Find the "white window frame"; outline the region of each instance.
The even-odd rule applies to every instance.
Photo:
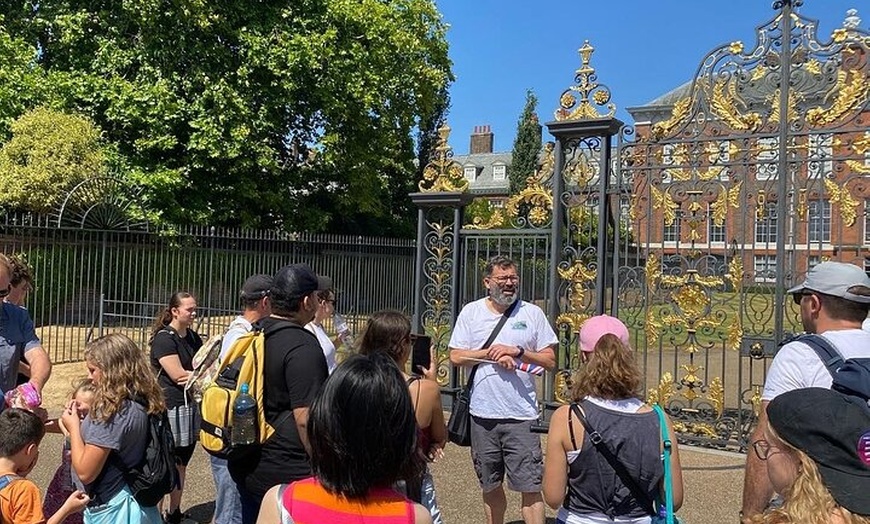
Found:
[[[822,262],[821,255],[808,255],[807,260],[807,271],[811,270],[811,269],[817,265]]]
[[[492,175],[494,181],[502,181],[506,180],[506,165],[502,164],[496,164],[492,166]]]
[[[493,199],[489,200],[489,207],[493,209],[500,209],[505,207],[505,201],[502,199]]]
[[[477,166],[465,166],[463,173],[465,179],[471,182],[475,182],[477,175]]]
[[[756,282],[776,282],[776,270],[777,266],[776,261],[776,256],[769,254],[757,254],[753,256],[754,280]]]
[[[675,218],[672,224],[663,223],[662,243],[679,243],[681,240],[681,229],[682,215],[680,211],[678,210]]]
[[[808,204],[807,236],[808,242],[817,243],[830,243],[831,239],[831,204],[829,200],[810,200]],[[814,228],[814,221],[818,222]],[[818,212],[821,207],[821,213]],[[820,237],[817,235],[821,233]]]
[[[864,166],[866,167],[870,167],[870,147],[868,147],[864,154]],[[866,140],[870,140],[870,131],[865,131],[864,136]]]
[[[709,244],[725,244],[727,241],[727,235],[726,228],[727,218],[721,226],[717,226],[714,222],[712,215],[712,211],[708,204],[707,223],[707,239]],[[714,232],[718,237],[721,233],[721,240],[712,238],[714,237]]]
[[[777,214],[777,207],[776,202],[767,202],[765,205],[765,216],[759,220],[755,220],[755,227],[754,236],[755,244],[760,244],[764,245],[771,244],[775,244],[777,241],[778,228],[779,224]],[[761,230],[761,226],[765,226],[764,233]],[[763,234],[767,236],[762,237]]]
[[[779,141],[779,137],[767,137],[758,139],[756,144],[758,152],[756,159],[757,160],[756,171],[756,180],[761,181],[776,180],[778,171]]]

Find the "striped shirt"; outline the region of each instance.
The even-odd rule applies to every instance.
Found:
[[[340,495],[330,493],[314,478],[308,478],[291,484],[279,492],[279,496],[282,522],[293,522],[297,524],[414,524],[415,520],[414,504],[404,496],[389,488],[373,488],[365,499],[348,499]]]

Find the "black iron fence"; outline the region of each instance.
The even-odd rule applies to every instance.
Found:
[[[206,227],[187,227],[154,231],[102,230],[61,227],[49,216],[6,216],[0,223],[0,253],[22,253],[34,270],[36,283],[27,303],[43,344],[54,362],[79,361],[86,341],[108,331],[122,331],[143,344],[156,313],[176,290],[192,292],[199,302],[199,331],[203,334],[217,334],[239,309],[238,290],[246,277],[255,273],[273,274],[286,263],[304,262],[333,279],[337,292],[337,310],[347,315],[352,327],[359,328],[359,321],[371,312],[385,307],[411,312],[415,247],[414,240],[321,234],[292,234],[280,232]]]

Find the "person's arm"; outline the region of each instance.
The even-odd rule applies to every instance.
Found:
[[[279,524],[281,521],[281,516],[278,507],[278,492],[280,488],[280,485],[275,485],[266,492],[262,500],[256,523],[259,524]]]
[[[192,372],[184,369],[177,354],[175,355],[168,355],[161,357],[158,361],[163,371],[163,374],[167,376],[176,384],[181,385],[185,385],[191,376]]]
[[[107,448],[85,443],[81,431],[81,421],[72,400],[62,414],[61,420],[69,432],[71,455],[71,461],[77,475],[83,483],[90,484],[99,476],[112,450]]]
[[[548,433],[543,475],[543,484],[542,491],[545,502],[553,509],[557,509],[563,504],[566,493],[568,476],[568,465],[564,442],[566,438],[567,426],[567,414],[570,406],[561,406],[551,416]],[[575,433],[575,441],[582,442],[584,433],[582,428],[576,428]]]
[[[307,432],[309,412],[310,407],[329,375],[326,363],[320,346],[316,341],[312,344],[304,343],[303,345],[288,353],[284,360],[284,379],[289,394],[290,404],[299,436],[306,451],[310,456],[310,445]]]
[[[430,513],[428,509],[416,502],[414,505],[414,519],[415,524],[432,524],[432,518]]]
[[[52,515],[48,517],[46,524],[62,524],[69,515],[83,511],[91,499],[84,492],[76,490],[67,498],[59,509]]]
[[[52,366],[49,357],[41,345],[27,350],[24,354],[25,359],[30,368],[30,382],[34,384],[40,393],[50,377]]]
[[[684,486],[680,459],[679,454],[679,447],[673,427],[672,421],[666,416],[667,429],[671,445],[671,454],[670,461],[673,507],[675,512],[682,506],[684,497]]]
[[[747,453],[742,502],[742,522],[748,523],[753,516],[763,513],[773,495],[774,491],[769,479],[765,462],[758,457],[752,448],[752,443],[764,438],[764,432],[768,424],[766,412],[768,402],[763,400],[757,425],[750,438],[750,447]]]
[[[424,388],[429,401],[427,403],[430,407],[431,413],[430,432],[433,448],[442,449],[446,445],[448,437],[441,400],[440,388],[436,382],[426,380],[422,380],[420,386]]]
[[[467,360],[470,358],[483,359],[487,359],[488,349],[465,349],[450,347],[449,357],[452,364],[456,366],[473,366],[480,363],[472,360]]]

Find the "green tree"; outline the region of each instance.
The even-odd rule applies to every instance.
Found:
[[[443,21],[432,0],[307,0],[299,3],[262,0],[164,2],[129,0],[122,2],[85,2],[69,0],[45,0],[2,7],[11,32],[35,39],[39,52],[37,63],[51,77],[56,104],[86,113],[98,123],[131,170],[130,178],[146,187],[146,197],[171,221],[350,232],[363,226],[370,235],[395,230],[396,223],[413,219],[392,194],[412,186],[415,176],[413,131],[437,112],[452,76]]]
[[[507,171],[510,183],[510,193],[514,195],[524,188],[526,179],[536,171],[538,156],[542,146],[541,129],[536,113],[537,99],[532,90],[527,90],[524,109],[518,121],[516,135],[513,146],[511,164]]]
[[[100,131],[89,119],[44,108],[38,108],[24,114],[11,124],[11,137],[0,149],[0,207],[44,213],[55,209],[70,188],[77,183],[88,178],[106,174],[108,165],[106,152],[102,143]]]

